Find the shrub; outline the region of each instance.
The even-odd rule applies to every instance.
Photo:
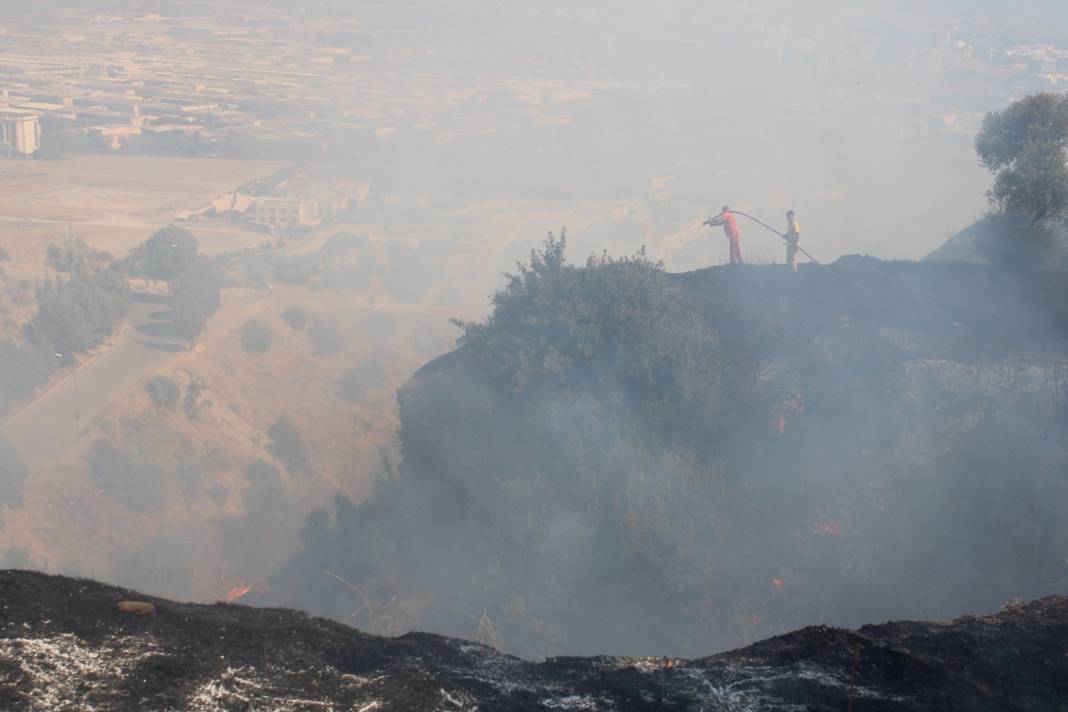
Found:
[[[257,320],[251,319],[239,330],[242,349],[249,353],[264,353],[268,351],[272,344],[272,334],[269,328]]]
[[[532,252],[530,265],[519,265],[519,273],[508,275],[506,285],[492,296],[493,315],[482,323],[456,322],[464,331],[459,343],[468,348],[480,366],[502,391],[517,394],[545,389],[545,393],[588,392],[603,394],[635,407],[648,431],[690,433],[695,426],[707,431],[723,426],[720,416],[723,357],[719,341],[694,308],[668,280],[661,264],[650,261],[643,251],[626,258],[590,257],[584,267],[571,266],[564,257],[566,241],[563,235],[556,241],[551,235],[540,252]]]
[[[179,389],[176,383],[165,376],[161,375],[157,375],[148,381],[146,385],[146,389],[152,402],[158,406],[165,407],[172,407],[177,403],[179,396]]]
[[[267,432],[272,441],[269,447],[269,452],[285,465],[286,469],[292,474],[307,474],[310,469],[310,460],[305,443],[299,431],[291,419],[286,416],[280,416]]]
[[[290,304],[282,313],[282,318],[289,327],[295,330],[303,330],[310,321],[311,316],[307,309],[299,304]]]
[[[230,491],[224,486],[220,484],[215,484],[208,491],[208,495],[217,505],[225,505]]]
[[[199,397],[204,388],[203,382],[194,376],[190,381],[183,399],[182,407],[187,418],[192,421],[198,417],[201,405],[199,401]]]

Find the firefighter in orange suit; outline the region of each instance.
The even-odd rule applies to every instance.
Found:
[[[744,262],[740,247],[741,230],[738,226],[735,216],[731,211],[729,206],[724,205],[720,215],[705,222],[710,226],[723,226],[725,234],[729,240],[730,248],[730,264],[743,264]]]

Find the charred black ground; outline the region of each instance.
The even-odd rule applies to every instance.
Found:
[[[0,572],[0,601],[4,619],[0,639],[0,708],[7,710],[486,710],[802,710],[833,711],[1064,710],[1068,704],[1068,599],[1052,597],[1007,608],[994,616],[965,617],[949,624],[902,622],[845,630],[818,626],[777,637],[738,651],[696,660],[606,657],[549,659],[540,663],[527,662],[473,643],[423,633],[385,639],[291,610],[176,603],[89,581],[21,571]],[[143,619],[118,612],[117,603],[131,599],[154,603],[157,613]]]

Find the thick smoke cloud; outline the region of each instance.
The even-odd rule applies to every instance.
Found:
[[[227,559],[254,572],[243,583],[267,583],[246,599],[304,607],[386,634],[421,627],[480,639],[530,656],[579,652],[707,653],[809,623],[857,624],[890,617],[944,617],[1065,589],[1065,395],[1063,286],[1057,277],[1008,277],[987,267],[878,262],[843,254],[915,261],[985,214],[990,177],[977,163],[971,140],[983,114],[1049,82],[1008,48],[1065,42],[1055,29],[1068,15],[1063,3],[814,1],[702,2],[367,3],[273,0],[256,9],[234,2],[50,2],[10,8],[11,27],[50,33],[52,12],[91,5],[99,21],[134,10],[175,20],[222,13],[219,26],[351,53],[372,90],[338,109],[345,120],[323,129],[309,107],[285,108],[316,129],[293,144],[219,144],[226,159],[278,159],[278,183],[301,172],[364,186],[352,225],[320,243],[203,249],[201,279],[178,281],[176,313],[195,326],[156,348],[184,352],[196,337],[217,347],[220,321],[248,337],[137,394],[153,417],[120,413],[96,428],[77,471],[92,495],[69,506],[87,526],[107,527],[94,502],[122,508],[124,532],[160,525],[131,551],[50,551],[49,566],[190,597],[204,528],[220,531]],[[20,299],[69,316],[78,294],[117,293],[113,306],[46,334],[56,348],[22,349],[31,315],[5,325],[0,352],[9,355],[0,378],[5,400],[15,401],[112,333],[126,300],[127,258],[72,241],[90,260],[57,283],[24,281]],[[511,311],[490,312],[485,299],[546,230],[570,227],[569,258],[649,250],[636,273],[599,257]],[[805,247],[835,271],[806,264],[797,280],[781,272],[782,241],[745,221],[742,247],[751,265],[736,272],[702,269],[726,260],[726,241],[700,223],[726,203],[779,225],[787,208],[798,211]],[[5,508],[50,495],[27,463],[0,438]],[[466,319],[463,348],[412,377],[418,364],[448,349],[447,317]],[[381,468],[353,444],[397,429]],[[208,523],[168,520],[161,499],[207,513]],[[169,318],[162,291],[134,308]],[[290,396],[262,414],[255,401],[276,388]],[[508,340],[473,339],[483,317]],[[8,564],[34,563],[24,549],[3,544]],[[301,345],[282,374],[263,364]],[[398,417],[387,390],[404,381]],[[321,66],[300,56],[310,81]],[[210,573],[230,588],[229,570]]]

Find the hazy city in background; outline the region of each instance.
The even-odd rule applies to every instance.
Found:
[[[313,512],[360,503],[412,448],[398,443],[397,391],[421,366],[452,350],[461,333],[449,319],[479,321],[490,313],[489,297],[550,231],[566,227],[568,255],[579,264],[589,255],[646,253],[674,273],[726,263],[726,240],[700,223],[726,203],[779,226],[787,209],[798,211],[806,249],[826,264],[853,253],[888,260],[919,260],[986,214],[991,177],[976,159],[974,142],[985,115],[1027,94],[1068,87],[1068,10],[1062,2],[871,2],[362,2],[277,0],[262,2],[48,1],[6,8],[0,18],[0,402],[9,480],[3,486],[0,565],[88,576],[176,598],[330,607],[301,584],[271,582],[293,557],[315,539]],[[780,240],[746,223],[742,243],[748,262],[783,263]],[[511,602],[498,613],[477,608],[446,632],[485,636],[490,615],[525,617],[527,602]],[[747,616],[723,639],[735,643],[806,620]],[[373,610],[389,608],[387,592],[359,589],[356,623],[375,629]],[[363,585],[323,564],[322,583],[349,594]],[[559,652],[547,623],[523,653]],[[183,283],[166,261],[173,256],[204,270]],[[414,603],[395,625],[425,623]],[[50,348],[31,353],[25,345],[44,333]],[[583,418],[574,403],[560,417]]]

